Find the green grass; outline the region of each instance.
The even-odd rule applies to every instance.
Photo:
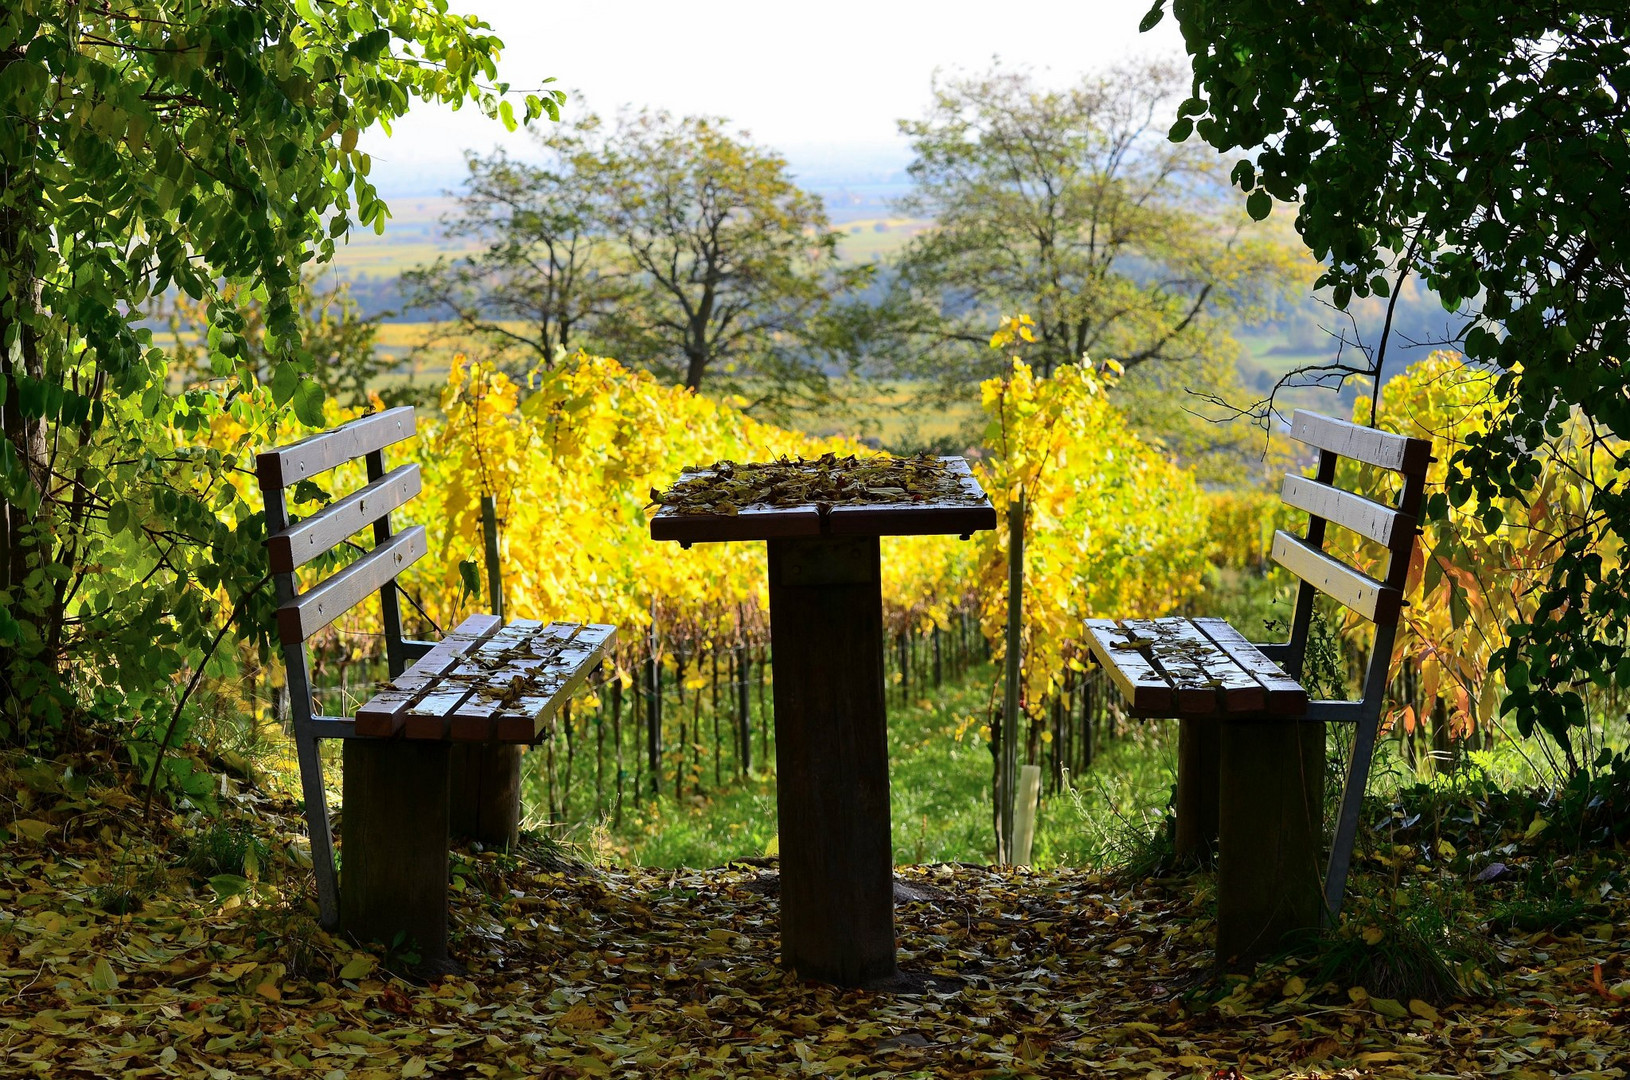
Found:
[[[758,768],[746,780],[735,777],[732,752],[725,749],[724,783],[714,786],[711,759],[703,748],[700,785],[687,778],[683,796],[672,794],[671,752],[661,798],[625,799],[621,824],[616,823],[609,790],[595,804],[592,754],[579,757],[573,770],[575,812],[566,824],[543,826],[547,759],[542,751],[529,754],[525,785],[530,824],[605,861],[663,867],[719,865],[741,857],[761,857],[776,850],[776,788],[773,768]],[[984,728],[995,668],[980,664],[960,682],[947,682],[937,691],[903,705],[890,688],[889,724],[892,842],[898,864],[965,861],[988,865],[996,857],[991,810],[992,757]],[[1032,860],[1034,865],[1103,865],[1120,862],[1154,830],[1159,830],[1175,777],[1176,725],[1134,724],[1104,743],[1091,769],[1069,778],[1061,791],[1043,793]]]

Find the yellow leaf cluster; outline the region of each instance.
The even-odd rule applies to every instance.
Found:
[[[865,449],[841,438],[820,438],[756,421],[732,405],[717,402],[625,368],[613,359],[579,354],[554,369],[536,373],[528,395],[490,366],[456,362],[442,400],[445,419],[422,425],[417,454],[424,472],[424,493],[409,510],[430,531],[432,556],[419,576],[428,609],[443,627],[460,620],[458,561],[481,559],[480,497],[493,495],[501,523],[501,561],[509,615],[545,619],[570,618],[617,624],[626,648],[639,645],[654,616],[665,628],[684,623],[714,641],[762,632],[767,602],[762,544],[699,544],[688,550],[649,539],[650,492],[668,488],[686,468],[724,460],[742,462],[852,455]],[[955,559],[955,537],[896,538],[885,542],[885,604],[917,605],[946,588],[962,593],[968,562]]]
[[[986,443],[997,452],[982,470],[982,480],[1000,508],[1023,495],[1025,511],[1024,664],[1027,703],[1039,703],[1054,692],[1072,656],[1079,652],[1082,619],[1103,616],[1153,617],[1166,614],[1199,591],[1208,553],[1208,518],[1202,492],[1191,473],[1139,438],[1105,394],[1102,380],[1090,366],[1065,365],[1044,379],[1016,358],[1007,377],[985,382],[981,396],[990,419]],[[980,594],[985,634],[999,641],[1007,618],[1007,515],[999,512],[1000,528],[980,540]]]

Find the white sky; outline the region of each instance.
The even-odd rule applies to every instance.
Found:
[[[581,104],[608,116],[623,105],[663,107],[677,114],[725,115],[761,143],[783,151],[798,167],[829,155],[906,159],[894,121],[923,113],[934,69],[984,69],[997,54],[1006,67],[1031,66],[1047,81],[1063,83],[1138,55],[1182,55],[1181,39],[1171,14],[1149,35],[1136,32],[1150,0],[1117,3],[1104,0],[1009,0],[999,3],[958,0],[831,0],[817,5],[714,0],[691,4],[665,0],[619,0],[557,4],[508,0],[451,0],[451,10],[481,16],[506,43],[499,71],[516,91],[534,89],[549,75],[564,89],[581,91]],[[365,137],[364,148],[374,155],[373,179],[384,188],[414,185],[414,178],[456,170],[463,150],[526,142],[470,109],[457,113],[417,103],[389,140],[377,133]]]

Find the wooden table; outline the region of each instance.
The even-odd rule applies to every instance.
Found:
[[[997,514],[960,457],[943,459],[958,475],[968,502],[772,507],[746,506],[737,515],[684,514],[665,508],[651,519],[651,538],[681,543],[767,540],[777,767],[783,964],[804,977],[851,987],[883,983],[896,975],[879,542],[881,536],[971,533],[995,528]]]

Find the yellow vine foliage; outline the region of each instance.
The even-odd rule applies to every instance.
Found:
[[[1527,505],[1507,499],[1487,514],[1478,514],[1474,503],[1451,507],[1447,521],[1427,523],[1410,570],[1400,638],[1393,657],[1394,670],[1406,662],[1414,666],[1419,679],[1416,701],[1400,703],[1387,719],[1412,731],[1424,716],[1437,716],[1458,737],[1496,720],[1505,688],[1501,672],[1489,669],[1490,656],[1506,643],[1505,626],[1532,619],[1536,593],[1566,537],[1585,532],[1591,492],[1579,477],[1612,475],[1625,447],[1594,437],[1588,425],[1576,418],[1534,451],[1541,477]],[[1439,350],[1385,385],[1376,419],[1380,428],[1432,440],[1435,459],[1428,474],[1427,494],[1443,491],[1448,459],[1488,424],[1484,411],[1500,407],[1494,391],[1495,373],[1465,365],[1458,354]],[[1381,550],[1338,529],[1331,541],[1368,573],[1379,575],[1384,568]],[[1617,546],[1597,548],[1604,574],[1619,572],[1624,556]],[[1344,461],[1343,487],[1377,480],[1363,468]],[[1370,402],[1362,398],[1355,404],[1354,421],[1367,422]]]
[[[1213,560],[1218,566],[1261,572],[1268,563],[1274,530],[1282,528],[1299,534],[1305,525],[1305,515],[1286,507],[1277,493],[1272,491],[1227,489],[1205,492],[1204,499]]]
[[[995,453],[981,474],[999,509],[999,529],[981,537],[979,582],[984,631],[1000,643],[1007,618],[1008,502],[1023,493],[1026,512],[1023,649],[1026,702],[1032,707],[1053,694],[1067,665],[1080,663],[1081,620],[1091,617],[1155,617],[1168,613],[1199,592],[1209,553],[1208,516],[1202,493],[1192,473],[1138,437],[1106,395],[1106,377],[1088,366],[1065,365],[1044,380],[1015,356],[1009,376],[985,382],[981,396],[990,421],[985,442]]]
[[[758,543],[697,544],[688,550],[648,537],[651,489],[668,487],[687,465],[867,451],[843,438],[819,438],[756,421],[738,409],[627,369],[614,360],[580,354],[553,370],[538,372],[525,399],[510,379],[486,366],[456,362],[442,397],[444,420],[431,422],[419,445],[426,490],[411,510],[432,534],[429,567],[416,578],[424,584],[428,610],[444,628],[459,621],[459,560],[481,561],[480,497],[493,495],[502,524],[501,562],[509,614],[519,617],[605,621],[620,626],[625,647],[633,648],[656,614],[665,631],[680,629],[704,646],[762,630],[767,603],[764,546]],[[885,605],[945,620],[947,582],[959,592],[967,574],[955,557],[955,537],[884,539]]]

